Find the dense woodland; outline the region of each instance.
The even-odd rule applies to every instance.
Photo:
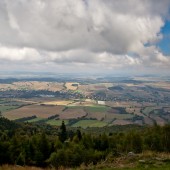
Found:
[[[170,152],[170,125],[166,125],[162,127],[155,125],[151,127],[139,128],[133,128],[129,130],[124,131],[120,131],[118,129],[112,133],[90,133],[85,131],[81,129],[70,129],[65,126],[64,121],[60,127],[52,127],[48,125],[40,124],[20,123],[12,122],[5,118],[0,118],[0,164],[12,164],[44,167],[51,166],[58,167],[62,166],[67,167],[76,167],[82,164],[87,165],[91,163],[96,164],[100,161],[105,160],[108,156],[115,157],[125,154],[129,152],[138,153],[148,150],[162,152]]]

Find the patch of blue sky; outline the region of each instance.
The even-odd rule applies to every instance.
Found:
[[[157,47],[162,51],[164,55],[170,55],[170,20],[168,21],[166,21],[164,26],[162,27],[161,32],[163,36],[163,38],[157,43]]]

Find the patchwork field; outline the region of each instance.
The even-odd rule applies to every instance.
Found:
[[[157,106],[158,107],[151,106],[143,107],[139,107],[138,103],[134,102],[127,102],[107,102],[107,106],[105,105],[100,105],[94,100],[79,100],[81,101],[73,100],[63,100],[45,99],[37,100],[39,99],[22,100],[16,99],[16,101],[12,100],[9,101],[1,99],[0,102],[0,110],[3,116],[7,118],[12,120],[34,116],[37,117],[27,121],[30,122],[37,122],[42,121],[52,125],[60,126],[59,125],[63,119],[68,123],[69,120],[76,119],[82,119],[75,123],[76,127],[81,125],[81,123],[83,127],[96,127],[97,125],[102,126],[111,125],[116,125],[121,124],[119,125],[132,124],[147,124],[151,125],[156,121],[160,125],[166,124],[169,119],[169,107],[161,108],[163,107]],[[49,120],[47,118],[55,115],[58,115],[57,119],[53,118]],[[164,114],[162,114],[160,109],[163,108]],[[11,105],[5,105],[9,103]],[[134,117],[138,115],[140,117]],[[94,120],[88,120],[92,118]],[[87,123],[87,125],[84,124]]]
[[[47,118],[54,115],[59,114],[61,113],[64,108],[63,106],[49,106],[35,105],[31,105],[29,106],[25,106],[18,109],[13,110],[3,113],[3,116],[11,120],[19,119],[20,118],[34,116],[34,115],[38,117],[39,118]]]
[[[61,82],[61,80],[57,81],[47,82],[50,80],[36,81],[6,81],[0,84],[0,114],[12,120],[23,118],[28,119],[28,122],[38,122],[40,121],[48,123],[52,125],[56,125],[60,124],[62,120],[68,121],[72,120],[71,125],[79,126],[79,124],[86,122],[88,126],[96,121],[101,127],[101,122],[108,126],[115,124],[130,124],[151,125],[156,122],[160,125],[167,124],[170,120],[170,81],[166,81],[159,79],[159,81],[155,79],[151,82],[149,78],[144,79],[140,77],[136,79],[125,80],[117,78],[109,78],[97,79],[93,78],[86,81],[79,79],[67,79]],[[47,119],[53,115],[52,119]],[[28,118],[33,116],[35,117],[29,119]]]

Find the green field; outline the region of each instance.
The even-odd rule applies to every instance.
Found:
[[[153,107],[146,107],[143,111],[143,113],[146,115],[150,115],[148,114],[156,108]]]
[[[61,126],[63,120],[57,120],[53,119],[51,120],[47,120],[47,122],[45,123],[55,126]],[[64,120],[65,125],[67,125],[69,121],[68,120]]]
[[[6,103],[6,101],[1,99],[0,100],[0,104]]]
[[[98,105],[93,105],[95,106],[88,106],[84,107],[87,111],[92,112],[106,112],[111,109],[110,108],[110,107]]]
[[[8,105],[10,106],[6,105],[0,105],[0,110],[1,112],[5,112],[11,110],[16,109],[20,106],[14,106]]]
[[[130,119],[134,117],[134,115],[130,114],[108,114],[107,112],[106,118],[109,119]]]
[[[32,122],[37,122],[42,120],[46,120],[43,118],[36,118],[34,119],[29,120],[26,122],[34,123]]]
[[[74,127],[80,127],[84,128],[91,127],[103,127],[107,125],[107,123],[101,121],[95,120],[81,120],[76,123],[71,126]]]
[[[108,112],[106,111],[110,110],[110,107],[102,105],[98,105],[86,106],[75,106],[69,105],[65,107],[70,108],[83,108],[90,112]]]

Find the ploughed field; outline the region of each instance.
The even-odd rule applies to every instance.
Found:
[[[137,80],[118,83],[108,82],[104,83],[95,81],[91,83],[73,81],[71,82],[52,82],[30,81],[21,81],[9,83],[0,83],[0,115],[12,120],[30,122],[42,122],[58,126],[60,125],[63,119],[68,126],[78,127],[80,126],[84,128],[91,127],[100,127],[116,125],[136,124],[141,125],[151,125],[155,123],[162,125],[169,123],[170,119],[170,81],[149,81],[148,79],[144,81],[140,78],[136,79]]]

